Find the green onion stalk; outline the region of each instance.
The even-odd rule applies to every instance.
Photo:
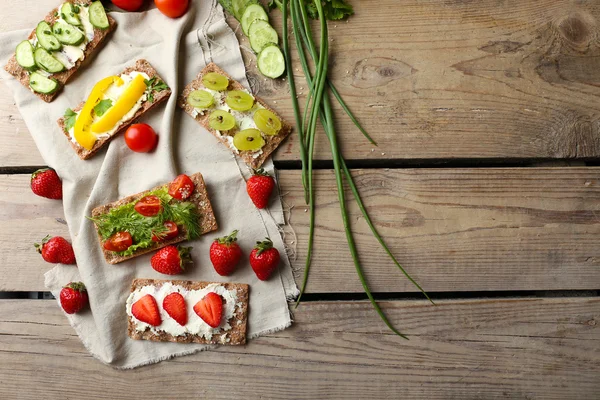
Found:
[[[314,41],[304,0],[276,0],[277,5],[282,9],[284,22],[283,27],[283,46],[288,78],[299,139],[302,167],[302,180],[304,184],[306,201],[309,207],[309,233],[306,263],[300,293],[295,306],[300,302],[307,285],[311,262],[314,238],[315,210],[312,159],[313,161],[317,119],[320,121],[330,145],[340,207],[347,242],[357,274],[367,296],[378,314],[386,325],[397,335],[407,338],[394,327],[381,309],[371,293],[362,268],[350,222],[344,188],[344,180],[348,185],[354,198],[373,235],[401,272],[433,303],[422,287],[407,273],[394,256],[377,230],[368,214],[351,174],[340,151],[334,123],[334,117],[329,92],[333,95],[350,119],[372,144],[376,144],[352,113],[333,84],[327,77],[328,65],[328,48],[327,23],[320,0],[313,0],[320,23],[320,40],[318,53]],[[290,18],[300,62],[308,85],[311,89],[309,93],[304,113],[301,117],[296,92],[288,40],[288,13]],[[306,51],[310,56],[316,68],[313,74],[310,70]]]

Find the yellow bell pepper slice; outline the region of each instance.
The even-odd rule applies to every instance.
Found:
[[[90,130],[93,120],[93,116],[92,115],[94,107],[99,103],[104,93],[113,83],[119,86],[123,84],[123,80],[117,76],[110,76],[99,81],[93,88],[77,118],[74,127],[74,138],[81,146],[88,150],[91,150],[97,140],[97,138]]]
[[[91,126],[91,131],[99,134],[110,130],[130,111],[145,92],[147,88],[144,77],[141,75],[137,75],[130,83],[116,102],[100,119]]]

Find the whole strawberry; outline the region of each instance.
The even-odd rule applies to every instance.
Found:
[[[250,264],[256,275],[261,280],[266,281],[277,267],[280,260],[280,256],[278,250],[274,248],[272,242],[268,237],[264,242],[257,242],[257,244],[250,254]]]
[[[30,184],[32,191],[39,196],[51,199],[62,199],[62,182],[55,170],[48,168],[43,169],[39,169],[32,174]]]
[[[60,303],[64,311],[69,314],[77,313],[78,312],[87,305],[89,301],[87,291],[85,285],[81,282],[72,282],[67,285],[63,287],[60,293],[59,297]]]
[[[189,262],[191,262],[191,258],[190,253],[191,247],[178,247],[171,245],[161,249],[154,254],[151,259],[151,267],[161,274],[174,275],[182,273],[185,270],[184,265]]]
[[[217,273],[222,276],[227,276],[231,274],[242,256],[242,252],[237,242],[237,236],[238,231],[235,230],[228,236],[217,238],[211,245],[209,253],[210,255],[210,259]]]
[[[274,178],[271,176],[262,169],[259,170],[255,170],[253,175],[246,183],[247,192],[250,198],[257,208],[262,209],[267,207],[271,194],[275,186]]]
[[[52,237],[48,235],[39,243],[35,243],[34,245],[38,252],[42,254],[43,259],[47,262],[51,263],[74,264],[76,263],[76,261],[73,249],[71,245],[67,240],[60,236]]]

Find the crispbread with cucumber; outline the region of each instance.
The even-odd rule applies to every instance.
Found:
[[[100,1],[81,0],[67,0],[62,3],[45,17],[30,34],[27,39],[19,43],[16,48],[15,53],[9,60],[4,69],[45,102],[51,102],[59,93],[62,88],[76,71],[98,50],[101,44],[116,27],[116,21],[105,13],[104,7]]]
[[[181,176],[171,182],[154,188],[93,209],[91,215],[105,259],[110,264],[116,264],[158,249],[187,240],[191,240],[218,228],[217,223],[202,175],[196,173],[186,177],[188,185],[178,183]]]
[[[258,169],[291,132],[292,126],[284,120],[260,98],[254,96],[238,82],[233,79],[215,64],[211,62],[198,74],[197,78],[187,85],[178,100],[178,105],[211,133],[222,143],[254,169]]]
[[[123,132],[132,124],[145,113],[170,97],[171,91],[153,67],[145,60],[139,60],[132,66],[127,68],[118,76],[110,76],[99,81],[92,89],[87,100],[82,102],[76,107],[67,109],[64,116],[57,121],[61,129],[80,158],[85,160],[91,157],[118,135]]]

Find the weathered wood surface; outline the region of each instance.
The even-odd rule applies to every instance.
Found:
[[[380,1],[354,1],[356,16],[345,22],[330,24],[333,81],[365,127],[381,145],[377,148],[369,144],[340,111],[337,123],[347,159],[400,159],[503,158],[545,159],[560,158],[596,158],[600,156],[600,57],[600,3],[594,0],[581,1],[561,0],[458,1],[454,0],[384,0]],[[0,153],[0,166],[38,165],[42,162],[8,93],[0,93]],[[55,0],[19,1],[19,7],[5,5],[0,31],[34,26],[42,14],[40,8],[54,6]],[[256,74],[250,74],[261,81],[260,92],[285,116],[293,121],[286,81],[266,82]],[[297,141],[295,135],[276,154],[276,160],[298,160]],[[330,159],[328,145],[322,134],[317,143],[317,158]],[[308,91],[297,70],[295,74],[298,78],[302,104]],[[273,12],[273,23],[280,28],[280,12]]]
[[[583,168],[469,169],[355,170],[355,178],[375,224],[403,265],[428,291],[548,290],[555,289],[600,289],[600,248],[598,244],[600,229],[600,168]],[[30,192],[28,175],[0,175],[0,218],[5,228],[0,231],[0,263],[7,272],[0,275],[0,290],[43,290],[43,274],[49,267],[34,250],[31,244],[47,234],[69,235],[62,219],[61,203],[37,197]],[[346,247],[335,189],[335,178],[330,170],[316,173],[318,228],[316,232],[314,262],[308,288],[313,293],[336,292],[363,292]],[[395,268],[379,248],[356,207],[350,205],[358,244],[372,289],[379,292],[403,292],[416,290]],[[304,264],[308,223],[298,171],[280,171],[279,175],[286,207],[292,207],[288,216],[297,238],[288,230],[287,241],[293,247],[297,246],[298,258],[293,262],[299,276]]]
[[[233,347],[180,358],[134,370],[118,371],[103,365],[88,354],[54,301],[34,300],[0,301],[0,389],[3,398],[28,399],[78,397],[105,399],[189,398],[342,399],[390,398],[433,399],[591,399],[600,397],[600,299],[563,299],[444,301],[434,307],[422,301],[382,302],[383,309],[411,338],[407,341],[388,333],[368,302],[333,302],[304,304],[295,313],[295,324],[285,331],[252,340],[244,347]]]

